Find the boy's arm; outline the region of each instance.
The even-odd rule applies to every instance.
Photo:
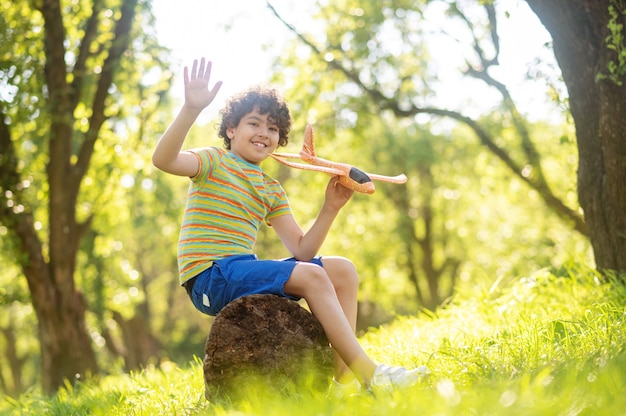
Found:
[[[198,162],[196,156],[189,152],[180,150],[191,127],[203,109],[213,101],[222,83],[218,81],[212,90],[208,90],[211,68],[211,62],[207,62],[202,58],[198,69],[198,61],[194,60],[190,76],[187,67],[184,68],[185,103],[176,117],[159,140],[153,154],[152,159],[154,166],[166,172],[177,175],[193,177],[198,173]]]
[[[284,215],[271,220],[271,224],[286,247],[296,259],[304,261],[310,260],[317,254],[327,235],[333,222],[341,208],[345,205],[352,195],[353,191],[341,185],[337,181],[338,177],[333,177],[329,182],[326,191],[325,199],[319,214],[312,226],[305,234],[292,215]]]
[[[162,136],[157,144],[153,153],[152,159],[153,165],[162,171],[176,175],[192,177],[197,174],[199,165],[196,156],[190,152],[180,150],[189,130],[195,121],[199,113],[189,111],[183,106],[179,113]]]

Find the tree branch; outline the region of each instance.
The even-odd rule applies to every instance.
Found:
[[[310,47],[318,57],[326,62],[331,69],[339,70],[371,98],[381,110],[390,110],[398,117],[412,117],[418,114],[428,114],[451,118],[460,122],[472,129],[482,144],[486,147],[509,168],[512,173],[538,192],[548,206],[563,219],[573,224],[574,229],[587,237],[588,229],[581,215],[568,207],[552,193],[537,162],[539,156],[531,142],[526,127],[517,119],[517,127],[521,127],[522,137],[522,146],[537,172],[536,177],[525,175],[523,167],[514,161],[509,155],[505,149],[498,146],[490,135],[474,120],[458,112],[439,108],[419,107],[412,103],[409,108],[401,108],[399,102],[386,96],[380,91],[364,84],[356,71],[347,69],[338,59],[324,60],[324,52],[293,26],[284,20],[268,0],[267,5],[277,18],[304,43]],[[486,69],[497,62],[497,53],[495,59],[487,60],[475,37],[475,47],[483,67],[480,71],[470,69],[474,75],[479,75],[484,79],[489,80],[488,84],[497,88],[503,95],[514,117],[519,116],[514,106],[512,107],[513,102],[505,86],[490,78],[486,78]],[[494,35],[494,29],[495,11],[487,8],[488,15],[492,26],[492,38]],[[460,17],[469,23],[470,30],[474,33],[472,25],[462,13],[458,11]],[[499,40],[495,40],[496,51],[499,52]]]
[[[75,109],[78,104],[83,93],[83,86],[86,76],[86,64],[87,60],[92,54],[90,51],[94,40],[98,32],[99,14],[103,7],[103,0],[94,0],[92,8],[92,13],[85,26],[83,39],[80,44],[76,63],[73,70],[74,79],[71,86],[72,96],[72,109]]]
[[[49,277],[46,268],[46,263],[42,254],[42,245],[35,230],[33,217],[26,202],[22,198],[22,184],[21,176],[18,170],[18,157],[11,136],[10,128],[5,121],[7,117],[3,110],[0,110],[0,223],[4,224],[16,239],[18,243],[15,253],[26,253],[24,257],[18,255],[17,260],[22,267],[31,290],[42,290],[43,284],[37,279],[41,277]]]
[[[61,12],[60,0],[43,0],[39,8],[44,18],[45,34],[44,39],[46,55],[46,60],[44,69],[47,89],[49,93],[48,104],[51,115],[51,127],[49,172],[53,171],[57,172],[62,171],[69,165],[71,154],[70,134],[72,121],[71,117],[72,113],[68,98],[69,94],[69,88],[66,77],[65,48],[64,44],[66,35]],[[53,189],[57,186],[57,181],[62,188],[62,179],[58,180],[53,177],[50,184]],[[55,167],[63,164],[62,168]]]
[[[108,55],[103,65],[96,92],[92,105],[92,114],[89,123],[89,128],[80,150],[76,167],[77,172],[75,180],[80,181],[88,169],[93,150],[102,126],[106,120],[105,110],[106,106],[106,101],[109,96],[108,91],[112,84],[115,73],[118,68],[123,53],[128,50],[130,44],[132,25],[135,17],[138,0],[123,0],[121,16],[115,27],[115,35]]]

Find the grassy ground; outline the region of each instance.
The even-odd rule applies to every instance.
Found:
[[[302,416],[311,415],[561,415],[626,415],[626,289],[622,284],[601,284],[591,270],[571,270],[558,277],[545,271],[507,286],[470,294],[461,294],[449,305],[434,315],[398,319],[394,324],[366,334],[360,341],[377,361],[411,367],[427,363],[433,373],[426,382],[411,389],[375,396],[364,394],[340,400],[327,398],[325,393],[306,386],[285,386],[279,394],[260,386],[242,386],[246,399],[235,402],[223,401],[209,404],[204,398],[201,363],[197,360],[184,369],[170,363],[127,376],[107,377],[64,389],[52,398],[32,392],[16,400],[4,397],[0,402],[0,415],[193,415],[197,414]]]

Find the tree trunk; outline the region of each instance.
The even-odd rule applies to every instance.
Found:
[[[0,371],[0,388],[2,388],[6,394],[13,396],[17,396],[25,390],[25,387],[23,383],[23,368],[26,360],[25,357],[18,354],[18,341],[14,323],[13,324],[14,315],[13,311],[10,311],[9,322],[7,327],[1,329],[5,342],[5,352],[4,356],[7,366],[10,371],[12,384],[9,386]]]
[[[38,101],[46,104],[30,112],[27,120],[36,120],[37,128],[32,134],[48,144],[47,184],[40,184],[43,193],[47,195],[48,221],[38,221],[49,227],[45,243],[35,225],[42,203],[30,204],[21,175],[23,171],[15,145],[18,141],[11,133],[12,126],[20,123],[20,119],[11,120],[4,105],[0,105],[0,222],[7,227],[16,259],[27,281],[38,323],[41,352],[41,376],[43,389],[50,394],[64,384],[64,379],[74,380],[79,376],[98,370],[85,320],[86,303],[75,282],[76,259],[81,239],[91,225],[91,216],[80,222],[75,209],[81,192],[81,184],[89,168],[96,143],[109,113],[108,108],[115,74],[132,41],[132,26],[136,19],[138,0],[122,0],[112,5],[111,15],[103,11],[110,6],[104,1],[81,2],[81,15],[84,19],[79,26],[68,30],[69,16],[65,16],[67,3],[60,0],[41,0],[26,4],[41,13],[43,28],[39,34],[27,33],[18,36],[28,42],[41,36],[45,58],[36,56],[31,59],[35,64],[26,66],[35,79],[43,71],[43,79],[28,82],[30,86],[24,91],[18,91],[19,96],[41,90]],[[85,116],[88,125],[79,127],[76,118]]]
[[[128,372],[146,367],[151,359],[157,359],[159,355],[159,342],[151,333],[149,323],[142,314],[138,313],[130,319],[125,319],[118,311],[113,311],[113,318],[116,323],[120,327],[125,348],[122,355],[125,363],[125,370]]]
[[[46,303],[36,310],[38,318],[42,356],[42,386],[45,392],[53,392],[67,380],[71,382],[98,372],[98,368],[95,356],[85,324],[85,315],[86,305],[82,295],[78,292],[74,292],[69,298],[59,296],[57,291],[56,299]]]
[[[608,47],[606,39],[610,32],[607,26],[610,20],[609,6],[614,4],[619,15],[617,23],[626,25],[626,17],[615,0],[526,0],[552,36],[554,51],[568,89],[571,113],[575,123],[579,153],[578,196],[589,230],[589,237],[593,248],[597,269],[602,270],[616,270],[621,273],[626,272],[626,85],[626,75],[619,76],[620,85],[609,79],[597,79],[600,74],[608,74],[609,61],[617,61],[617,53]]]
[[[38,319],[42,359],[42,386],[46,392],[54,392],[67,378],[71,381],[86,374],[99,371],[85,323],[86,302],[75,286],[74,275],[79,242],[91,225],[91,217],[80,223],[76,217],[76,205],[79,198],[81,182],[88,170],[94,147],[106,118],[105,111],[114,75],[124,52],[128,50],[132,23],[135,17],[137,0],[124,0],[120,6],[120,16],[115,25],[112,41],[98,77],[93,98],[89,98],[85,83],[85,65],[90,53],[91,42],[95,42],[98,29],[97,21],[102,4],[95,2],[91,17],[82,41],[81,54],[77,58],[71,83],[68,79],[66,56],[66,32],[62,16],[60,0],[46,0],[39,5],[45,24],[45,78],[49,96],[47,105],[50,117],[48,137],[49,159],[46,169],[49,188],[48,214],[49,218],[49,262],[44,258],[38,238],[31,224],[26,232],[15,231],[22,240],[31,240],[31,250],[23,250],[32,257],[23,266]],[[74,130],[74,111],[82,99],[92,104],[88,129],[82,134]]]

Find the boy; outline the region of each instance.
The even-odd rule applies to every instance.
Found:
[[[226,150],[212,147],[181,152],[186,135],[202,110],[212,102],[221,86],[221,81],[209,90],[211,62],[194,61],[191,71],[184,69],[185,101],[179,113],[160,139],[155,149],[152,160],[156,167],[171,174],[190,177],[191,183],[179,240],[178,255],[181,284],[186,288],[196,308],[206,314],[215,315],[228,303],[240,297],[254,293],[274,294],[295,299],[304,298],[313,314],[321,324],[334,350],[336,360],[333,384],[338,390],[343,385],[363,385],[373,389],[410,386],[417,383],[426,370],[377,365],[367,356],[355,337],[358,278],[355,268],[349,260],[341,257],[315,257],[336,216],[354,192],[337,183],[337,177],[331,178],[326,189],[325,199],[317,219],[305,234],[292,216],[285,192],[279,183],[263,173],[259,166],[276,148],[287,144],[291,121],[287,105],[274,89],[257,87],[231,98],[221,112],[222,120],[218,135],[224,139]],[[252,253],[258,228],[263,221],[271,225],[294,258],[285,260],[260,260]]]

